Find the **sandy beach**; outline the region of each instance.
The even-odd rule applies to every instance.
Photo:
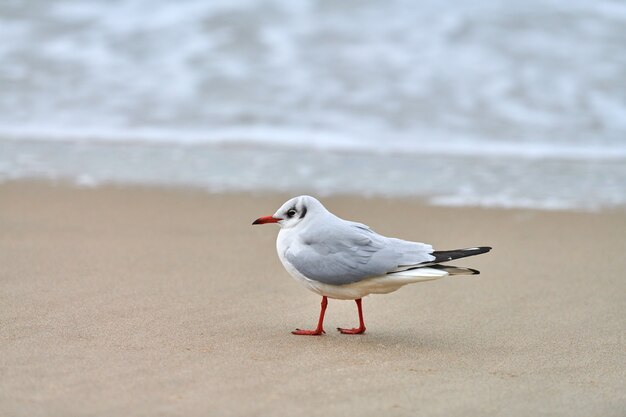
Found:
[[[5,416],[429,416],[625,416],[626,408],[626,211],[587,213],[429,207],[418,201],[337,197],[323,199],[328,208],[340,216],[368,224],[379,233],[431,243],[440,250],[486,244],[494,247],[492,253],[458,263],[482,270],[482,275],[415,284],[390,295],[366,297],[363,304],[368,332],[361,336],[340,335],[333,329],[358,324],[354,302],[330,300],[324,337],[300,337],[289,334],[296,327],[312,327],[316,322],[320,300],[287,275],[275,253],[276,226],[251,227],[254,218],[273,213],[288,196],[219,195],[193,190],[106,187],[86,189],[22,182],[0,184],[0,415]]]

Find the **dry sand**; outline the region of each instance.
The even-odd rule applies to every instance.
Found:
[[[459,263],[483,270],[481,276],[452,278],[410,286],[387,296],[372,296],[363,300],[368,333],[361,336],[339,335],[333,328],[357,324],[355,303],[330,300],[326,322],[327,336],[300,337],[289,334],[293,328],[314,326],[321,300],[289,277],[277,259],[274,246],[276,226],[251,227],[253,218],[273,213],[286,196],[211,195],[197,191],[130,188],[78,189],[26,183],[0,185],[0,416],[348,416],[625,416],[626,408],[626,212],[590,214],[504,210],[436,208],[409,201],[347,198],[326,198],[327,206],[341,216],[367,223],[381,233],[433,243],[439,249],[478,245],[494,245],[494,252]]]

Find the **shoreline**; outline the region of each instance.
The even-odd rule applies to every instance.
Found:
[[[101,191],[113,190],[117,191],[162,192],[169,193],[196,194],[217,197],[221,196],[260,199],[271,198],[285,201],[293,196],[305,194],[311,195],[321,200],[354,201],[378,201],[392,203],[403,203],[432,209],[451,210],[467,210],[542,213],[582,214],[595,215],[617,215],[626,214],[626,206],[618,205],[611,206],[567,207],[552,206],[536,207],[476,204],[450,203],[437,203],[438,197],[431,196],[383,195],[364,195],[356,193],[316,193],[311,190],[298,193],[263,189],[258,191],[240,190],[212,189],[204,185],[184,184],[164,184],[107,182],[99,183],[83,182],[79,179],[58,179],[24,178],[11,179],[5,178],[0,183],[0,189],[8,189],[24,187],[31,189],[47,189],[70,190],[78,192]]]
[[[296,327],[306,328],[316,323],[320,299],[287,276],[275,253],[276,228],[250,226],[255,217],[272,214],[288,195],[215,194],[187,188],[109,186],[89,188],[18,181],[0,184],[0,372],[0,414],[12,415],[227,415],[325,416],[334,415],[503,415],[622,416],[626,407],[626,395],[621,387],[626,376],[625,289],[626,211],[585,212],[434,207],[412,199],[337,197],[322,198],[326,206],[340,217],[365,223],[381,234],[430,243],[440,250],[479,245],[494,246],[493,252],[458,263],[482,271],[478,276],[450,278],[408,286],[392,294],[367,297],[363,302],[367,331],[363,336],[339,335],[333,328],[356,325],[356,310],[352,302],[329,300],[324,337],[300,337],[289,334]]]
[[[250,193],[254,192],[335,195],[345,194],[373,196],[382,198],[421,199],[440,206],[479,206],[501,208],[532,208],[552,210],[591,211],[606,208],[626,208],[626,195],[620,186],[626,179],[626,165],[619,160],[581,160],[530,158],[512,158],[440,155],[433,156],[426,153],[399,155],[382,152],[330,152],[314,149],[304,152],[288,147],[255,147],[227,145],[183,146],[82,142],[36,142],[0,140],[0,179],[24,179],[33,178],[61,180],[88,186],[114,184],[192,187],[220,192]]]

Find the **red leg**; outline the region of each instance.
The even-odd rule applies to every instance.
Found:
[[[327,297],[323,296],[321,304],[321,309],[317,327],[315,330],[305,330],[297,329],[294,331],[292,331],[292,334],[299,335],[320,335],[324,333],[323,326],[323,322],[326,309],[327,305]]]
[[[356,299],[355,301],[357,305],[358,309],[359,321],[359,327],[350,329],[338,328],[339,331],[343,334],[361,334],[365,332],[366,328],[364,324],[363,314],[362,310],[361,299]]]

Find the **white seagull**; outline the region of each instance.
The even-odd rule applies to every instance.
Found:
[[[313,330],[297,329],[291,333],[298,335],[320,335],[324,333],[323,322],[328,298],[356,301],[360,327],[349,329],[337,328],[342,334],[362,334],[365,330],[361,302],[362,298],[370,294],[384,294],[392,292],[407,284],[438,279],[450,275],[472,275],[480,272],[473,269],[439,264],[451,260],[489,252],[491,247],[476,247],[444,251],[434,251],[432,245],[381,236],[363,224],[344,220],[331,213],[316,199],[310,196],[300,196],[291,199],[282,205],[274,215],[259,218],[251,224],[277,223],[281,227],[276,243],[278,255],[285,269],[297,280],[310,290],[322,296],[321,309],[317,327]]]

